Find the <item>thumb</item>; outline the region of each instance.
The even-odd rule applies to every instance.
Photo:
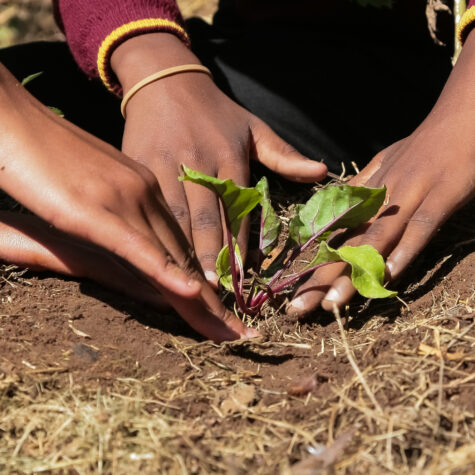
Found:
[[[269,126],[259,119],[256,118],[251,127],[251,132],[253,140],[253,146],[251,149],[251,158],[256,160],[263,164],[271,170],[290,180],[300,182],[313,182],[322,180],[327,174],[327,167],[322,163],[307,158],[301,154],[290,145],[279,137]]]

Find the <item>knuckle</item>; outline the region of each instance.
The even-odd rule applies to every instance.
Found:
[[[208,264],[212,264],[212,268],[216,265],[217,253],[211,253],[207,252],[209,253],[200,253],[197,255],[199,262],[203,265]]]
[[[240,165],[244,160],[245,157],[247,161],[247,156],[242,149],[233,147],[228,143],[222,145],[217,147],[217,155],[219,163],[224,163],[232,165]]]
[[[173,204],[173,203],[168,205],[171,212],[175,218],[178,222],[184,222],[189,220],[189,211],[187,207],[179,204]]]
[[[200,208],[193,213],[191,220],[192,230],[195,231],[207,230],[211,229],[216,228],[220,225],[219,215],[216,213],[205,208]]]
[[[131,169],[122,174],[120,184],[117,188],[118,193],[124,195],[128,198],[129,196],[136,197],[141,197],[145,195],[149,192],[149,187],[147,182],[144,178],[141,173],[137,172]]]
[[[195,145],[188,145],[184,150],[180,152],[181,162],[185,163],[190,165],[199,169],[203,168],[206,164],[207,161],[201,152],[199,148]]]
[[[369,242],[376,244],[376,245],[385,243],[387,239],[387,228],[384,222],[380,220],[375,220],[371,225],[365,233],[364,236],[364,241]]]
[[[416,213],[410,218],[409,223],[413,226],[424,228],[433,228],[437,226],[437,221],[432,213],[425,211],[420,210]]]

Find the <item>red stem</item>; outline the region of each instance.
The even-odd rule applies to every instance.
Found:
[[[268,292],[262,292],[261,298],[255,303],[250,305],[251,309],[253,309],[257,306],[256,311],[266,302],[271,295],[278,293],[302,278],[304,276],[318,269],[327,265],[332,264],[339,261],[331,261],[314,266],[299,273],[286,279],[274,288],[270,288]]]
[[[249,310],[244,300],[240,283],[238,282],[238,278],[236,270],[236,261],[235,250],[233,242],[233,237],[230,230],[231,229],[228,215],[225,207],[223,202],[223,207],[225,219],[228,245],[230,258],[230,262],[232,281],[236,299],[237,304],[243,313],[248,314]],[[241,283],[244,277],[241,274]],[[240,265],[240,273],[242,272]]]

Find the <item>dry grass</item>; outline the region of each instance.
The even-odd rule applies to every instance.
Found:
[[[384,317],[371,318],[361,329],[348,331],[348,319],[339,321],[341,330],[324,339],[282,330],[277,319],[271,315],[265,324],[273,341],[225,344],[189,343],[170,336],[170,346],[160,350],[179,354],[187,370],[186,378],[164,381],[159,374],[146,379],[115,379],[108,387],[76,384],[72,375],[65,375],[62,367],[34,368],[25,361],[25,370],[19,375],[0,359],[0,473],[167,473],[290,474],[297,475],[327,473],[469,474],[475,472],[475,412],[465,408],[464,399],[475,391],[474,361],[475,357],[475,293],[464,301],[456,294],[447,293],[433,300],[432,306],[415,313],[407,313],[390,324]],[[329,380],[327,393],[311,392],[301,397],[289,396],[287,379],[271,387],[264,384],[261,373],[243,369],[240,358],[223,363],[223,357],[243,350],[241,345],[264,358],[295,351],[302,357],[316,361],[339,361],[347,376]],[[1,2],[0,18],[4,25],[0,31],[2,44],[39,37],[34,31],[5,33],[5,20],[13,10],[31,26],[31,15],[24,8],[38,1]],[[22,277],[15,268],[3,266],[0,271],[1,297],[8,298],[7,288],[17,284]],[[216,2],[182,2],[185,15],[198,8],[209,8],[198,12],[209,15]],[[373,357],[373,352],[380,344],[383,327],[392,340],[382,357]],[[43,28],[45,36],[58,33]]]
[[[475,413],[463,408],[458,398],[475,390],[475,372],[470,372],[475,356],[474,294],[467,301],[448,295],[423,312],[400,319],[390,325],[394,346],[374,364],[368,355],[377,343],[380,327],[387,324],[384,318],[371,319],[361,330],[348,332],[343,329],[323,342],[288,332],[277,342],[240,342],[218,346],[211,343],[187,343],[172,337],[170,346],[161,350],[180,354],[189,371],[187,378],[164,381],[157,375],[147,379],[116,379],[109,388],[76,386],[71,375],[67,385],[54,368],[26,370],[21,376],[0,371],[0,473],[59,472],[74,468],[75,473],[178,473],[257,473],[270,474],[341,473],[458,474],[472,473],[475,469]],[[339,383],[331,384],[328,396],[309,394],[301,398],[289,396],[287,383],[283,380],[281,390],[265,389],[259,373],[242,370],[237,359],[235,364],[223,363],[223,357],[243,347],[266,356],[296,349],[318,359],[328,353],[337,360],[350,353],[358,370]],[[305,459],[306,469],[292,463]]]
[[[52,5],[51,0],[0,0],[0,47],[36,40],[57,40],[63,37],[55,24],[52,12]]]

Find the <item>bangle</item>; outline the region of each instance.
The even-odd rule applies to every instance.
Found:
[[[189,64],[187,65],[182,65],[169,68],[158,72],[148,76],[133,86],[125,95],[121,103],[121,113],[125,120],[126,116],[126,107],[131,98],[141,89],[151,83],[166,77],[185,72],[198,72],[205,73],[212,77],[211,71],[204,66],[197,64]]]

